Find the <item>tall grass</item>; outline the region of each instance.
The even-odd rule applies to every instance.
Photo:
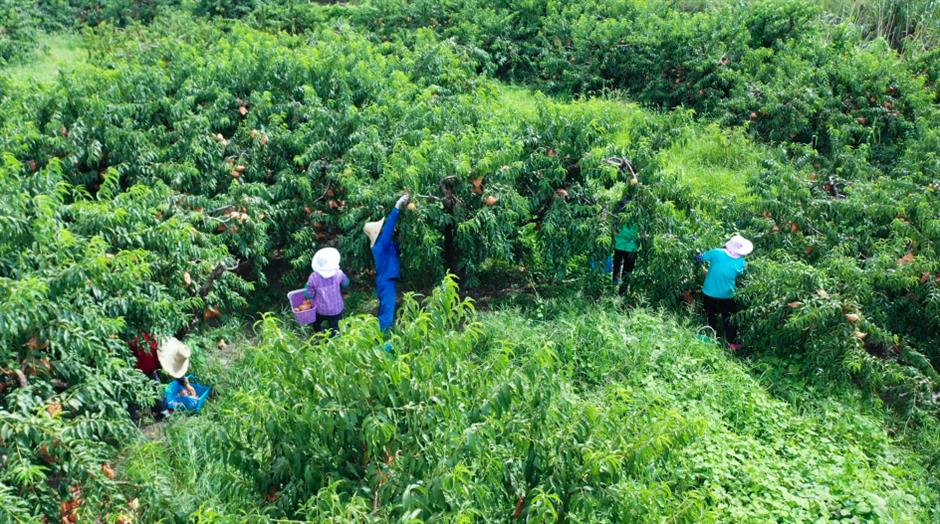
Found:
[[[42,34],[37,39],[37,47],[24,63],[8,67],[5,72],[14,80],[27,85],[48,83],[54,80],[61,71],[71,70],[87,63],[87,54],[82,48],[82,37],[76,33],[58,33]]]
[[[821,0],[821,6],[840,20],[857,24],[871,37],[883,37],[894,47],[900,49],[911,45],[920,49],[936,47],[940,40],[940,1],[936,0]]]

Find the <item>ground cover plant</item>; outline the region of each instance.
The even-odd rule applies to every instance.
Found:
[[[936,491],[916,456],[893,445],[878,414],[849,389],[827,399],[824,409],[804,413],[768,394],[746,370],[719,348],[695,339],[691,331],[656,313],[639,309],[625,315],[614,303],[544,302],[536,309],[511,309],[477,315],[471,303],[461,300],[454,281],[447,281],[428,298],[406,297],[393,359],[381,349],[381,337],[370,317],[349,318],[344,336],[328,340],[300,336],[270,316],[257,324],[258,342],[230,372],[230,390],[206,417],[173,426],[166,442],[144,442],[132,448],[124,465],[129,478],[143,486],[143,520],[218,522],[235,515],[247,521],[294,519],[321,522],[364,521],[558,521],[659,522],[665,516],[678,522],[857,521],[923,522],[935,517]]]
[[[302,282],[314,249],[336,245],[359,286],[369,282],[370,258],[360,225],[383,214],[405,187],[414,195],[400,227],[407,287],[428,288],[454,272],[467,293],[521,284],[540,296],[571,287],[602,296],[604,277],[588,269],[609,254],[612,228],[630,219],[641,225],[641,255],[628,300],[663,310],[641,318],[694,314],[702,276],[692,257],[740,230],[758,245],[741,290],[743,337],[767,390],[791,405],[766,397],[761,418],[781,411],[791,427],[733,426],[731,432],[795,431],[802,436],[787,460],[775,464],[768,448],[745,455],[761,479],[805,475],[797,502],[782,494],[719,503],[716,493],[730,490],[721,461],[698,448],[727,429],[713,422],[728,417],[758,383],[709,412],[691,405],[692,418],[676,415],[678,449],[699,449],[698,456],[625,459],[645,430],[611,419],[619,410],[641,409],[604,394],[641,376],[619,374],[601,353],[537,346],[504,358],[486,333],[526,317],[520,312],[494,316],[482,333],[449,287],[436,298],[448,306],[408,307],[403,354],[425,355],[438,364],[464,364],[467,381],[488,366],[519,379],[525,411],[561,416],[558,432],[591,437],[562,419],[599,422],[619,451],[603,471],[556,469],[508,489],[481,480],[479,491],[454,495],[456,474],[495,478],[483,461],[471,471],[412,463],[408,474],[425,484],[377,489],[364,472],[319,456],[316,468],[301,470],[292,462],[318,449],[298,440],[272,451],[234,430],[241,416],[264,416],[236,395],[212,423],[238,446],[216,454],[183,426],[170,426],[170,441],[191,455],[177,462],[146,445],[134,449],[167,464],[169,475],[190,475],[196,460],[213,464],[214,476],[190,478],[178,518],[225,519],[242,511],[306,518],[451,518],[565,515],[612,520],[670,515],[690,520],[735,519],[757,509],[768,517],[929,521],[939,461],[936,428],[940,334],[940,168],[935,69],[929,52],[902,57],[883,43],[864,40],[847,25],[831,25],[812,4],[796,1],[651,6],[646,3],[379,3],[321,6],[305,2],[133,3],[155,14],[76,23],[89,26],[81,40],[87,65],[35,84],[29,76],[7,68],[0,82],[0,339],[2,375],[0,520],[123,518],[134,495],[154,503],[139,514],[150,520],[168,495],[140,477],[146,466],[133,456],[124,471],[141,489],[114,482],[114,453],[136,435],[125,407],[151,401],[155,393],[132,367],[128,342],[145,331],[160,335],[191,332],[198,360],[216,346],[198,330],[258,306],[274,282]],[[289,358],[307,358],[313,343],[277,329],[267,320],[260,352],[300,346]],[[408,421],[374,418],[364,430],[373,468],[376,455]],[[856,435],[826,417],[809,433],[796,412],[816,410],[860,416]],[[671,393],[634,414],[659,423],[688,407]],[[278,414],[283,409],[268,376],[254,376],[249,397]],[[665,338],[674,353],[687,346],[703,352],[680,328],[653,328],[641,322],[630,326]],[[263,426],[272,440],[310,429],[287,414]],[[351,324],[356,335],[336,342],[347,354],[373,340],[362,317]],[[813,446],[856,459],[815,473]],[[533,460],[587,465],[558,442],[556,451]],[[428,321],[456,355],[416,338]],[[267,370],[281,369],[283,362],[247,349],[245,358]],[[639,184],[604,160],[627,156],[639,174]],[[448,375],[430,366],[421,376],[426,388],[444,387]],[[440,426],[463,434],[464,419],[452,409]],[[343,370],[352,374],[379,364],[365,354]],[[587,325],[582,313],[551,311],[567,322]],[[68,14],[84,3],[39,3]],[[707,464],[708,473],[690,474],[683,460]],[[121,12],[131,3],[102,3],[98,12]],[[829,448],[812,441],[818,434],[836,432]],[[456,452],[452,442],[439,442],[437,457]],[[634,198],[624,213],[614,209],[626,194]],[[284,384],[306,395],[309,382]],[[503,449],[517,460],[529,449]],[[544,383],[545,399],[529,390]],[[676,379],[659,385],[674,392]]]

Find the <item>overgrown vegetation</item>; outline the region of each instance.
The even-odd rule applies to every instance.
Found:
[[[232,386],[208,415],[172,426],[166,442],[144,442],[132,448],[125,466],[130,479],[143,486],[144,520],[218,522],[233,514],[253,523],[282,517],[313,522],[484,520],[640,522],[750,522],[823,520],[925,522],[935,517],[936,492],[917,457],[895,446],[882,428],[883,421],[848,391],[835,392],[818,411],[803,413],[767,394],[751,376],[720,349],[693,339],[691,332],[660,316],[637,309],[625,317],[612,302],[603,308],[542,303],[542,310],[507,310],[478,317],[449,280],[419,306],[416,297],[406,297],[393,359],[382,351],[380,335],[371,318],[350,318],[344,336],[328,341],[299,337],[270,316],[258,324],[259,341],[227,379]]]
[[[768,376],[780,377],[767,387],[783,397],[793,392],[782,383],[857,391],[865,400],[818,401],[843,416],[863,408],[862,433],[820,420],[818,428],[764,396],[761,419],[727,430],[759,435],[750,492],[723,476],[734,468],[705,474],[673,459],[719,467],[701,448],[747,396],[713,398],[687,418],[681,396],[637,407],[605,388],[628,387],[637,375],[613,367],[659,354],[655,343],[624,357],[616,339],[592,345],[584,358],[531,343],[531,353],[504,356],[506,345],[452,318],[468,310],[411,305],[401,328],[402,360],[387,361],[363,349],[373,342],[365,319],[353,321],[336,357],[316,375],[284,379],[260,373],[225,403],[205,441],[220,446],[215,456],[191,432],[172,426],[170,440],[212,465],[214,476],[188,484],[179,519],[195,511],[203,520],[242,510],[280,516],[347,519],[361,512],[406,520],[428,515],[507,518],[518,509],[534,518],[560,513],[598,519],[642,519],[668,513],[679,520],[735,520],[758,508],[766,517],[929,520],[935,486],[940,365],[940,133],[937,106],[937,61],[913,52],[903,59],[884,42],[864,40],[853,27],[829,23],[813,4],[802,2],[367,2],[323,7],[306,2],[195,2],[199,15],[244,16],[246,23],[187,15],[172,2],[37,4],[72,21],[79,8],[98,13],[140,12],[126,18],[80,19],[91,64],[38,88],[19,78],[0,80],[0,519],[115,517],[133,490],[120,490],[103,468],[133,432],[124,409],[155,394],[135,371],[125,341],[142,330],[168,335],[187,328],[193,315],[208,322],[242,311],[274,279],[301,282],[313,250],[336,245],[351,273],[366,281],[370,258],[360,232],[364,220],[378,218],[405,186],[415,199],[399,226],[409,287],[434,285],[450,271],[467,287],[523,280],[536,288],[598,286],[588,264],[610,252],[611,228],[625,217],[639,224],[643,236],[630,300],[674,312],[693,312],[701,276],[691,257],[738,230],[756,242],[748,278],[741,286],[743,340]],[[474,387],[519,378],[518,400],[527,417],[558,417],[554,430],[591,440],[580,448],[565,439],[501,488],[492,463],[469,454],[464,462],[431,463],[431,459],[461,452],[454,441],[434,432],[437,455],[418,456],[416,435],[432,429],[392,403],[446,385],[440,368],[460,368],[464,405],[484,405],[492,389]],[[312,384],[400,370],[415,357],[422,385],[402,398],[345,390],[325,424],[365,395],[383,406],[352,422],[335,445],[290,439],[320,434],[311,422],[284,412],[282,392],[326,399]],[[643,428],[614,414],[668,425],[669,405],[678,410],[675,428],[698,428],[643,457]],[[424,484],[376,488],[382,450],[409,449],[416,462],[401,476]],[[285,364],[266,352],[310,343],[282,333],[267,319],[259,353],[247,352],[265,373]],[[807,477],[802,502],[758,496],[753,478]],[[451,398],[423,407],[443,431],[462,435],[474,427]],[[637,337],[663,336],[672,353],[693,346],[666,320],[667,328],[649,326],[659,317],[640,312]],[[604,316],[592,336],[583,313],[560,313],[586,339],[620,327]],[[844,475],[815,469],[825,452],[857,458]],[[773,438],[804,434],[788,460],[772,461]],[[603,159],[627,156],[640,173],[639,187]],[[247,418],[272,414],[261,434],[240,433]],[[192,463],[161,455],[175,474],[192,474]],[[842,442],[818,443],[818,433],[861,443],[861,456]],[[530,448],[493,448],[494,456],[526,457]],[[744,490],[760,500],[725,502],[721,494]],[[635,196],[624,217],[612,211],[623,195]],[[204,297],[198,291],[218,270],[227,268]],[[710,349],[708,364],[738,369]],[[493,331],[517,317],[493,315]],[[417,340],[421,328],[440,330],[436,338]],[[147,485],[147,498],[166,498],[156,485]],[[456,307],[450,287],[436,298]],[[602,428],[578,434],[577,420]],[[886,437],[881,424],[908,428]]]

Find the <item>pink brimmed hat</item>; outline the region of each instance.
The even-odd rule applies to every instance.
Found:
[[[738,258],[749,255],[753,250],[753,243],[740,235],[734,235],[724,246],[725,250],[734,258]]]

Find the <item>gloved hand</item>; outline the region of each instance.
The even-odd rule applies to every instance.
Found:
[[[395,208],[400,209],[408,204],[408,203],[410,199],[409,195],[406,191],[398,200],[395,205]]]

